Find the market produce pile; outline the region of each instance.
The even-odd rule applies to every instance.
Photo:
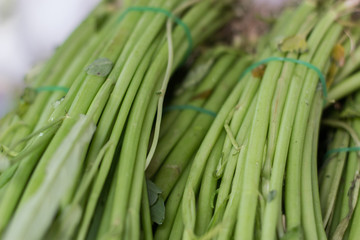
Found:
[[[139,0],[123,2],[121,6],[113,1],[102,1],[40,70],[29,73],[26,79],[27,87],[16,108],[0,120],[0,239],[301,239],[357,239],[360,233],[360,204],[359,198],[360,180],[360,32],[358,10],[360,1],[304,1],[282,12],[265,35],[258,39],[254,52],[247,52],[245,45],[234,46],[217,43],[216,35],[233,17],[232,1],[194,0]]]

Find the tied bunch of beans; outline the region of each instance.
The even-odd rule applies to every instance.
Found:
[[[112,1],[103,1],[73,33],[39,72],[29,76],[27,88],[17,108],[1,120],[0,135],[0,237],[4,239],[137,239],[141,236],[150,239],[152,234],[149,207],[141,210],[141,198],[147,198],[144,174],[149,145],[156,147],[158,127],[160,123],[165,91],[170,77],[178,66],[182,64],[194,46],[203,41],[232,17],[227,1],[139,0],[124,2],[123,7]],[[150,138],[154,128],[155,136]]]
[[[358,90],[354,95],[347,97],[343,107],[339,108],[338,106],[336,111],[327,112],[325,117],[321,122],[326,128],[326,134],[327,150],[323,158],[319,160],[321,166],[319,175],[320,201],[324,226],[326,227],[326,232],[329,239],[356,239],[359,235],[359,222],[360,212],[358,194],[359,196],[360,164],[359,166],[360,154],[360,117],[359,113],[360,105],[360,93]]]
[[[181,151],[169,141],[160,146],[148,171],[158,185],[164,187],[164,197],[167,198],[165,223],[156,230],[155,239],[191,239],[198,237],[205,239],[297,239],[326,239],[319,194],[317,167],[317,149],[319,136],[318,131],[323,108],[329,105],[359,88],[357,73],[358,63],[350,61],[357,55],[356,41],[358,31],[353,24],[345,25],[344,21],[350,21],[352,9],[359,3],[355,1],[336,2],[319,8],[313,1],[305,1],[296,9],[284,12],[277,22],[270,34],[259,42],[259,50],[252,65],[246,69],[220,109],[201,143],[194,142],[198,146],[197,153],[190,152],[192,147],[190,143],[181,150],[184,156],[189,149],[188,160],[181,160],[181,156],[172,157],[173,151],[179,155]],[[152,163],[157,172],[153,175]],[[195,128],[191,131],[196,134]]]
[[[5,240],[22,239],[203,239],[282,240],[295,239],[357,239],[360,226],[359,194],[360,124],[360,35],[356,10],[360,5],[360,0],[332,1],[305,0],[294,8],[284,10],[270,31],[256,42],[255,53],[250,54],[233,47],[222,45],[202,52],[192,63],[186,75],[183,67],[177,79],[184,78],[180,85],[170,80],[178,66],[182,66],[194,47],[212,35],[233,16],[228,5],[233,1],[195,0],[147,0],[123,1],[123,5],[103,0],[46,64],[30,73],[26,79],[28,85],[16,109],[0,120],[0,237]],[[165,99],[168,84],[173,84],[174,93]]]

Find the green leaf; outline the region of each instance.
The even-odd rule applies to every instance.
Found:
[[[85,116],[80,118],[71,130],[68,136],[62,142],[50,160],[47,166],[45,178],[41,183],[36,192],[25,202],[19,207],[12,219],[3,237],[4,240],[22,239],[33,240],[43,238],[57,212],[63,198],[72,186],[77,177],[81,158],[86,145],[89,144],[95,129],[95,125],[91,122],[91,118]]]
[[[102,77],[106,77],[111,71],[113,67],[113,62],[106,58],[98,58],[100,59],[96,59],[93,63],[88,66],[87,66],[85,70],[88,75],[93,75]]]
[[[147,179],[146,181],[147,185],[148,195],[149,201],[149,205],[152,206],[157,202],[159,197],[162,192],[162,190],[151,181]]]
[[[152,207],[151,205],[150,212],[152,221],[160,225],[162,224],[165,218],[165,206],[164,201],[162,197],[159,197],[155,204]]]
[[[151,220],[154,222],[160,225],[163,223],[165,216],[165,206],[163,198],[160,196],[162,192],[162,190],[155,184],[151,181],[147,179],[146,180],[148,197],[149,201]]]
[[[283,40],[279,45],[279,49],[283,52],[288,52],[303,53],[307,51],[308,50],[308,46],[305,37],[300,35],[296,35],[294,36],[288,37]]]
[[[271,190],[273,191],[270,191],[267,198],[267,202],[270,202],[275,199],[276,195],[277,195],[277,191],[275,190]]]
[[[25,88],[23,95],[22,94],[21,98],[25,103],[29,104],[33,103],[35,99],[37,94],[35,90],[31,88],[27,87],[28,88]]]
[[[20,117],[21,116],[25,113],[26,113],[31,104],[35,101],[37,94],[36,90],[35,89],[30,87],[26,87],[22,96],[21,95],[20,103],[17,109],[17,113]]]
[[[190,88],[197,86],[201,81],[208,73],[215,60],[214,58],[207,60],[193,68],[188,74],[182,85],[176,90],[175,95],[178,96],[182,94]]]

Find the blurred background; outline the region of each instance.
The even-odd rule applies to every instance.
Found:
[[[31,68],[44,61],[51,56],[55,48],[61,44],[71,32],[85,17],[100,0],[0,0],[0,117],[10,110],[17,99],[22,93],[24,86],[23,80],[25,75]],[[242,0],[242,8],[248,10],[239,14],[246,14],[245,18],[251,23],[253,18],[256,18],[258,14],[274,14],[284,5],[295,0]],[[248,31],[252,31],[253,27],[246,24]]]
[[[22,92],[24,75],[34,66],[42,62],[51,56],[55,48],[61,44],[71,32],[85,17],[100,0],[0,0],[0,117],[10,110],[12,105]]]

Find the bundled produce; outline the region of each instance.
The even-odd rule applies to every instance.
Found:
[[[0,234],[3,239],[86,239],[139,239],[141,235],[148,239],[152,237],[150,216],[144,217],[144,225],[140,219],[141,198],[145,195],[144,173],[149,144],[156,148],[157,137],[150,138],[155,118],[155,136],[161,119],[163,100],[169,79],[174,70],[185,60],[192,48],[205,39],[229,19],[226,1],[157,1],[139,0],[120,8],[114,3],[103,1],[56,52],[38,74],[30,77],[27,89],[18,108],[3,119],[1,124],[0,227]]]
[[[240,77],[240,81],[223,104],[188,168],[180,161],[166,167],[171,173],[156,183],[165,187],[164,197],[168,196],[168,181],[172,183],[174,176],[178,181],[167,199],[165,224],[157,229],[155,239],[191,239],[198,235],[206,239],[278,239],[282,238],[291,239],[326,239],[326,233],[323,226],[317,179],[317,148],[319,123],[323,106],[349,94],[355,90],[359,83],[351,77],[347,78],[356,67],[346,73],[340,70],[346,58],[350,59],[354,51],[349,51],[353,39],[347,40],[342,21],[348,18],[348,13],[358,3],[353,1],[337,2],[318,10],[314,2],[306,1],[292,12],[285,12],[270,35],[263,39],[271,44],[262,44],[255,61]],[[357,30],[350,27],[345,31],[354,32],[355,37]],[[183,171],[181,178],[175,173]],[[166,150],[159,148],[158,153]]]
[[[358,0],[334,1],[304,1],[295,8],[285,10],[268,33],[258,40],[253,54],[223,45],[205,51],[188,65],[180,70],[180,84],[169,81],[178,67],[183,66],[195,46],[209,37],[232,17],[228,1],[198,0],[147,0],[125,1],[120,5],[115,1],[103,0],[57,51],[49,61],[28,74],[26,81],[27,86],[16,108],[0,120],[0,238],[5,240],[22,239],[261,239],[358,239],[360,215],[358,200],[360,184],[359,166],[360,150],[360,32],[355,11],[360,5]],[[169,82],[175,90],[165,98]]]
[[[327,149],[319,176],[321,209],[323,213],[323,221],[326,228],[327,235],[329,239],[354,239],[358,238],[359,220],[359,203],[358,199],[359,187],[359,178],[360,124],[360,120],[358,112],[360,105],[360,95],[358,91],[354,96],[349,96],[341,112],[332,113],[331,118],[327,118],[322,120],[323,125],[336,129],[333,131],[327,131],[330,142]]]
[[[329,93],[329,99],[340,99],[352,92],[357,92],[346,98],[344,103],[337,102],[334,109],[327,113],[321,121],[324,126],[326,131],[327,141],[321,141],[329,145],[324,148],[328,150],[318,159],[320,167],[319,178],[320,203],[323,222],[328,239],[357,239],[359,226],[358,222],[359,214],[357,209],[358,201],[359,181],[360,137],[359,119],[360,95],[358,91],[360,84],[359,77],[360,77],[358,56],[359,52],[360,36],[358,30],[352,36],[348,44],[348,56],[346,60],[346,64],[340,69],[334,81],[334,86]],[[314,145],[318,143],[318,137],[315,136]],[[326,107],[330,106],[329,102]]]

